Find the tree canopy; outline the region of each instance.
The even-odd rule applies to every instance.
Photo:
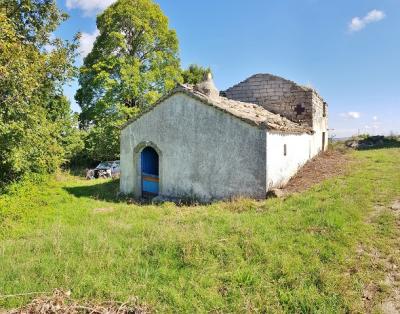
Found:
[[[49,34],[65,19],[65,15],[60,12],[53,0],[0,0],[0,144],[0,185],[19,178],[29,172],[49,172],[53,171],[82,146],[76,125],[76,119],[72,116],[69,103],[62,91],[62,86],[74,76],[75,70],[73,63],[77,46],[76,40],[70,43],[53,37]]]
[[[181,71],[178,53],[178,41],[175,31],[169,27],[168,20],[158,5],[151,0],[119,0],[97,17],[98,36],[91,51],[84,59],[84,63],[79,71],[79,88],[75,97],[82,110],[79,116],[71,112],[69,100],[63,95],[63,86],[78,74],[74,65],[79,36],[70,41],[63,40],[53,35],[56,28],[69,17],[58,8],[55,0],[0,0],[0,185],[15,180],[30,172],[51,172],[78,155],[94,160],[114,159],[119,157],[119,147],[120,125],[152,104],[179,83],[197,84],[210,69],[192,64],[187,70]]]
[[[119,131],[118,127],[145,107],[151,105],[163,94],[174,87],[176,83],[181,81],[180,62],[178,56],[178,41],[175,31],[169,28],[168,20],[158,5],[149,0],[119,0],[97,17],[97,26],[99,33],[92,50],[84,60],[84,64],[80,70],[79,81],[80,87],[76,95],[76,99],[82,110],[80,117],[81,126],[89,131],[87,146],[88,151],[92,158],[101,159],[111,159],[119,155]],[[106,146],[108,154],[100,153]]]
[[[58,9],[54,0],[0,0],[0,7],[3,13],[13,25],[15,31],[24,41],[33,44],[38,47],[48,44],[50,40],[51,34],[58,26],[63,21],[69,17]]]

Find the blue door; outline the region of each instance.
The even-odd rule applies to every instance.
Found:
[[[159,191],[159,157],[156,151],[151,147],[145,147],[141,153],[141,166],[142,188],[142,197],[150,197],[158,195]]]

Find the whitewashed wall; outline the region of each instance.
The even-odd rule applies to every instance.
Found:
[[[306,134],[291,134],[283,133],[267,132],[267,190],[283,186],[288,182],[291,177],[295,175],[299,168],[316,155],[322,150],[322,133],[317,131],[314,135]],[[287,152],[286,157],[284,154],[284,147],[285,143]]]

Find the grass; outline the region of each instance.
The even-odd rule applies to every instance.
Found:
[[[386,272],[368,256],[356,254],[359,246],[376,248],[391,255],[398,235],[393,214],[386,210],[370,220],[375,204],[388,205],[400,194],[400,148],[385,149],[351,152],[353,159],[347,175],[328,180],[306,192],[281,199],[258,201],[243,199],[232,202],[220,202],[205,206],[176,206],[168,202],[160,206],[127,204],[117,198],[118,181],[87,181],[63,173],[45,181],[21,184],[10,190],[8,194],[0,196],[0,308],[12,308],[28,303],[32,296],[5,298],[1,295],[41,291],[51,291],[56,288],[71,290],[73,298],[85,300],[125,300],[134,295],[156,312],[252,312],[331,313],[364,312],[363,289],[371,282],[382,283]],[[382,299],[387,292],[382,285],[380,292]]]

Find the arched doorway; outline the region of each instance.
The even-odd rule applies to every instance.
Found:
[[[141,155],[141,177],[142,193],[142,197],[147,198],[157,196],[159,193],[159,158],[158,154],[154,148],[147,146],[142,150]]]

